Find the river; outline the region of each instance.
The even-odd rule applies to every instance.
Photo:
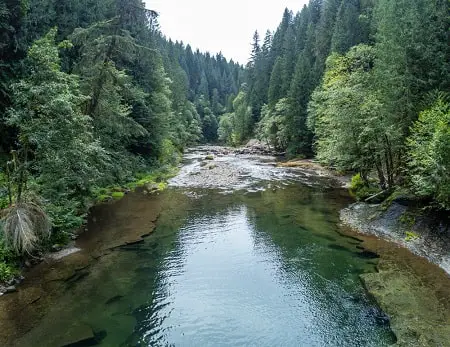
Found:
[[[122,200],[112,205],[104,205],[93,209],[87,231],[77,243],[83,251],[33,270],[18,294],[10,294],[9,305],[17,309],[9,311],[9,323],[3,323],[3,345],[32,346],[279,346],[388,346],[396,341],[384,314],[363,288],[359,275],[375,271],[377,256],[361,247],[361,242],[343,232],[339,224],[339,210],[351,202],[350,196],[330,178],[316,176],[310,172],[279,168],[273,165],[274,158],[219,152],[213,160],[204,160],[208,147],[187,153],[180,174],[171,181],[168,189],[158,195],[146,194],[142,191],[129,194]],[[135,241],[121,241],[121,235],[149,235]],[[76,268],[75,276],[64,271]]]

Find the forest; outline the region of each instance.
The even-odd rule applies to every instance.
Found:
[[[3,232],[0,241],[0,278],[8,278],[12,270],[3,263],[13,262],[17,255],[30,254],[54,244],[64,244],[70,239],[71,233],[82,225],[90,206],[109,197],[120,198],[125,188],[132,188],[142,182],[159,180],[177,164],[181,153],[186,146],[201,142],[217,141],[218,118],[228,110],[244,78],[243,66],[225,59],[221,54],[202,53],[181,42],[168,41],[159,30],[158,15],[139,0],[67,0],[62,1],[48,0],[1,0],[0,5],[0,164],[0,204]]]
[[[297,14],[286,9],[277,29],[262,36],[256,31],[252,39],[251,57],[245,66],[227,59],[221,53],[214,55],[195,50],[188,44],[167,39],[158,24],[158,14],[139,0],[0,0],[0,205],[3,231],[0,241],[0,278],[8,278],[15,270],[9,266],[20,255],[67,242],[73,231],[82,226],[89,208],[106,197],[121,197],[124,187],[131,188],[146,180],[158,180],[176,166],[184,149],[198,143],[220,143],[238,146],[255,137],[289,158],[314,158],[337,171],[354,173],[353,186],[358,188],[358,198],[366,198],[381,191],[405,190],[438,209],[450,209],[450,178],[449,33],[448,0],[312,0]]]
[[[286,8],[281,22],[275,32],[267,31],[263,38],[256,31],[253,37],[251,60],[246,64],[246,79],[233,103],[233,111],[219,118],[219,139],[235,145],[255,136],[289,157],[314,157],[320,162],[339,171],[356,173],[352,182],[358,198],[367,198],[381,191],[387,194],[399,189],[440,209],[450,209],[450,182],[449,43],[449,2],[442,0],[312,0],[296,15]]]

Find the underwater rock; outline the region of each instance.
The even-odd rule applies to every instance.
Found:
[[[70,327],[67,333],[67,337],[61,344],[62,347],[75,347],[94,346],[98,344],[98,341],[95,334],[91,327],[85,324],[80,323],[76,323],[71,327]]]

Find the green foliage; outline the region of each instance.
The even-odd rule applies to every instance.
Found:
[[[7,208],[9,204],[9,201],[7,187],[7,183],[5,175],[3,172],[0,172],[0,210]]]
[[[234,145],[233,140],[233,126],[232,119],[233,115],[229,113],[226,113],[221,116],[219,121],[218,134],[218,138],[222,143]]]
[[[380,192],[379,188],[375,186],[371,183],[369,181],[365,180],[360,176],[362,175],[358,173],[352,177],[350,187],[350,193],[358,200],[363,200],[371,196]]]
[[[86,210],[84,206],[79,202],[73,199],[67,199],[63,200],[59,199],[57,203],[50,203],[45,206],[45,209],[51,221],[53,230],[53,234],[57,235],[62,233],[66,233],[78,229],[82,226],[85,221],[86,214]]]
[[[15,126],[19,129],[19,140],[23,151],[33,150],[34,161],[33,166],[36,172],[36,178],[41,188],[41,192],[44,197],[55,202],[59,199],[69,199],[82,192],[89,191],[100,175],[98,168],[103,162],[104,151],[95,140],[91,131],[92,127],[91,120],[81,112],[82,105],[86,102],[87,98],[80,94],[77,77],[60,71],[60,61],[55,41],[56,29],[52,29],[47,35],[33,44],[28,53],[27,62],[32,74],[13,86],[14,96],[14,107],[9,114],[8,123]]]
[[[287,99],[283,98],[277,102],[273,109],[266,105],[262,109],[261,116],[261,120],[258,125],[256,131],[258,139],[265,142],[272,147],[278,150],[285,150],[288,143],[288,133],[286,117],[289,105]]]
[[[0,221],[0,282],[5,282],[11,279],[19,273],[17,266],[17,255],[9,248],[7,246],[4,241],[3,236],[2,224]]]
[[[169,139],[165,139],[162,144],[162,146],[161,155],[159,160],[162,167],[172,167],[178,165],[181,160],[181,154],[178,150]]]
[[[0,282],[5,282],[13,278],[18,273],[17,269],[16,269],[10,265],[2,262],[0,260]]]
[[[234,144],[240,144],[250,137],[252,130],[253,122],[252,111],[250,107],[247,102],[247,93],[244,91],[240,91],[233,103],[233,113],[231,118],[233,127],[233,131],[232,138]]]
[[[379,116],[381,104],[377,98],[377,93],[371,87],[373,80],[373,66],[375,55],[374,48],[364,45],[354,47],[344,56],[333,54],[327,59],[327,69],[321,86],[313,93],[309,108],[309,125],[316,135],[316,147],[318,160],[342,170],[352,170],[360,172],[365,178],[374,168],[378,175],[379,183],[382,188],[393,186],[396,163],[393,158],[397,158],[400,148],[397,144],[399,139],[398,128],[392,119]]]
[[[411,185],[416,195],[423,197],[433,197],[443,208],[450,209],[450,104],[439,97],[432,107],[420,113],[418,121],[416,121],[411,129],[411,134],[407,141],[408,147],[408,165]]]

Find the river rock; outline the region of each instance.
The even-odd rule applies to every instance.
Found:
[[[4,293],[7,293],[5,294],[16,292],[17,290],[16,286],[13,285],[11,286],[6,287]]]
[[[76,323],[69,328],[66,335],[62,341],[61,346],[65,347],[86,346],[95,346],[98,342],[94,333],[91,327],[85,324],[81,323]]]

